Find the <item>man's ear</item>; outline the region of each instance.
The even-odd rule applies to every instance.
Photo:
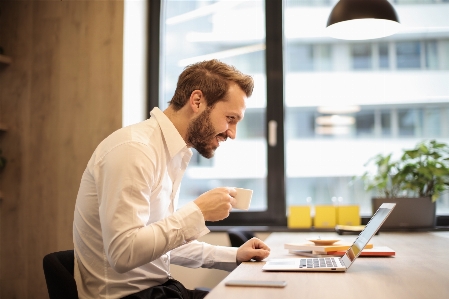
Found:
[[[189,100],[189,106],[191,107],[192,111],[196,113],[201,111],[201,110],[205,108],[202,106],[205,106],[205,102],[203,94],[201,90],[194,90],[191,94]]]

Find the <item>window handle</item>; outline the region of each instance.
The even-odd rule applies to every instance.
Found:
[[[268,124],[268,142],[269,146],[275,147],[277,144],[277,123],[275,120],[271,120]]]

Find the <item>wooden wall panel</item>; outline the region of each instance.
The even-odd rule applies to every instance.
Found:
[[[48,298],[42,267],[42,257],[49,252],[73,248],[72,229],[74,205],[82,173],[93,151],[99,142],[115,130],[121,127],[122,95],[123,1],[0,1],[0,44],[13,59],[11,66],[0,66],[0,121],[8,124],[9,130],[0,136],[0,146],[8,160],[7,168],[0,174],[0,188],[5,195],[0,205],[0,298]]]
[[[0,298],[26,298],[26,288],[28,268],[27,257],[27,221],[25,213],[27,206],[26,200],[28,192],[22,188],[25,180],[24,175],[25,147],[22,136],[28,135],[28,120],[23,117],[29,108],[26,104],[30,97],[30,74],[32,57],[28,53],[32,43],[32,31],[31,5],[28,1],[20,4],[21,9],[10,10],[6,13],[6,5],[10,2],[0,2],[0,44],[4,49],[5,53],[13,57],[13,65],[0,67],[0,120],[7,126],[8,131],[0,136],[0,147],[7,158],[7,168],[0,173],[0,189],[3,193],[4,197],[0,205]],[[17,22],[22,22],[22,28],[18,29]]]

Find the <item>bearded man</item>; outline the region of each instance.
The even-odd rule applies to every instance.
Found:
[[[196,240],[209,232],[204,221],[218,221],[227,218],[235,202],[236,190],[232,187],[223,187],[210,190],[178,209],[177,204],[181,180],[192,155],[191,147],[204,157],[212,158],[220,143],[236,137],[237,125],[244,117],[247,98],[251,96],[254,84],[252,78],[217,60],[210,60],[188,66],[180,75],[174,95],[165,111],[155,108],[151,112],[151,117],[143,122],[117,130],[100,143],[89,161],[82,177],[75,207],[73,230],[75,261],[74,275],[78,290],[79,298],[128,298],[202,298],[208,294],[204,291],[186,289],[182,284],[171,277],[169,270],[170,263],[195,268],[200,267],[220,269],[230,271],[243,261],[261,260],[267,257],[270,249],[259,239],[253,238],[238,248],[215,246]]]

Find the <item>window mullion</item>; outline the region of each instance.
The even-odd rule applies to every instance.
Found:
[[[266,128],[267,140],[268,142],[268,123],[274,120],[277,124],[277,141],[275,146],[268,144],[267,153],[267,165],[268,169],[267,176],[267,192],[268,210],[276,225],[286,225],[285,181],[284,134],[284,82],[283,59],[283,1],[278,1],[266,0],[265,4],[266,18],[266,65],[267,87]]]

